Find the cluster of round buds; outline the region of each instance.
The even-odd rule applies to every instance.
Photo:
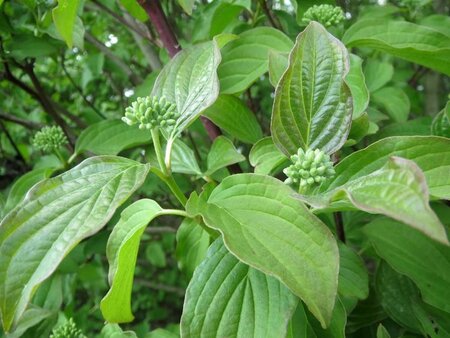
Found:
[[[43,127],[40,131],[36,133],[33,139],[33,145],[37,148],[45,152],[50,152],[58,149],[68,143],[67,139],[61,127],[57,126],[50,127]]]
[[[50,338],[87,338],[82,332],[80,329],[79,330],[71,317],[66,323],[56,329],[55,328],[50,336]]]
[[[318,149],[314,150],[309,149],[305,152],[303,149],[299,149],[297,154],[291,156],[291,160],[293,164],[283,170],[288,178],[285,181],[286,184],[297,184],[301,187],[310,186],[324,181],[328,178],[334,176],[335,172],[330,156]]]
[[[125,115],[122,120],[130,126],[138,124],[140,129],[152,129],[156,127],[160,127],[164,129],[170,129],[175,124],[179,114],[175,104],[167,101],[165,97],[160,98],[155,96],[149,97],[141,97],[134,101],[131,106],[126,108]]]
[[[326,4],[320,5],[315,5],[309,8],[305,13],[303,17],[302,21],[307,24],[312,21],[316,21],[320,23],[326,27],[329,27],[338,24],[345,19],[343,10],[339,7]]]

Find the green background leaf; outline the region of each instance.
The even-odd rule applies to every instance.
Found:
[[[79,0],[58,0],[58,5],[52,11],[53,18],[56,28],[67,44],[70,49],[73,45],[73,35]]]

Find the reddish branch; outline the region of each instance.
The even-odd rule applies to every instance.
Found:
[[[182,49],[172,29],[169,24],[161,6],[160,1],[154,0],[138,0],[139,3],[148,15],[162,42],[170,57],[174,57]],[[210,139],[213,140],[222,134],[221,130],[212,122],[202,115],[200,119]],[[232,173],[237,173],[242,172],[241,168],[236,164],[228,167]]]

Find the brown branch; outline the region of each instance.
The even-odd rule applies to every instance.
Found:
[[[269,7],[266,1],[267,0],[259,0],[259,2],[265,14],[269,20],[269,21],[272,26],[273,27],[281,31],[283,31],[282,25],[281,24],[278,19],[273,13],[271,9]]]
[[[173,57],[182,49],[172,29],[168,23],[167,19],[162,9],[160,2],[156,0],[137,0],[141,6],[147,13],[152,23],[159,35],[166,49],[171,57]],[[221,131],[215,124],[205,117],[201,116],[200,119],[209,137],[212,141],[218,136],[223,135]],[[237,163],[228,167],[232,173],[238,173],[243,172]]]
[[[23,126],[29,129],[40,129],[45,125],[38,122],[31,121],[14,116],[15,115],[8,114],[4,112],[0,112],[0,119],[2,119],[6,121],[18,124]]]
[[[333,215],[335,223],[336,232],[338,239],[345,243],[346,241],[344,226],[343,222],[342,213],[340,212],[334,212]]]
[[[15,151],[20,158],[23,163],[24,163],[26,169],[27,167],[28,169],[28,165],[23,155],[18,148],[12,137],[6,127],[0,119],[0,128],[5,134],[8,140]]]

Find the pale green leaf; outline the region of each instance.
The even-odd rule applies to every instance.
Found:
[[[174,128],[170,136],[173,139],[192,123],[203,111],[214,103],[219,93],[219,82],[217,74],[217,68],[221,60],[221,54],[215,41],[210,41],[193,46],[180,52],[166,65],[160,73],[153,88],[151,95],[160,97],[164,96],[167,100],[176,104],[180,116],[177,120]]]
[[[210,236],[194,219],[185,219],[181,224],[176,235],[177,242],[176,251],[176,256],[179,268],[184,271],[190,277],[192,276],[196,268],[203,260],[206,256],[206,253],[210,243]]]
[[[194,175],[202,175],[202,172],[200,168],[196,159],[194,151],[183,142],[177,138],[173,144],[171,156],[171,166],[172,172],[177,173],[189,174]]]
[[[73,36],[76,18],[77,18],[77,9],[79,4],[79,0],[58,0],[58,4],[52,11],[53,20],[57,30],[67,44],[69,48],[73,48]]]
[[[311,326],[314,331],[316,338],[346,338],[345,332],[345,328],[347,320],[347,314],[345,308],[342,303],[338,298],[335,305],[333,311],[332,318],[329,326],[327,329],[323,329],[313,317],[309,315],[309,321]]]
[[[148,333],[145,337],[146,338],[176,338],[180,337],[180,335],[176,333],[169,331],[165,329],[158,328],[158,329],[152,331]]]
[[[394,69],[391,63],[379,61],[375,59],[369,58],[365,63],[364,72],[366,85],[370,92],[373,92],[379,89],[389,82],[392,78],[394,73]]]
[[[147,225],[156,217],[164,213],[162,208],[155,201],[147,199],[143,199],[134,203],[125,209],[121,214],[120,220],[115,226],[109,238],[106,250],[109,266],[108,281],[109,279],[110,289],[101,302],[100,306],[103,317],[110,323],[118,323],[129,322],[134,319],[131,309],[131,295],[135,266],[141,237]]]
[[[450,247],[441,243],[437,242],[414,229],[396,221],[382,218],[374,221],[365,227],[365,232],[375,248],[378,254],[392,266],[397,271],[405,275],[414,281],[420,290],[424,301],[450,314],[450,304],[447,299],[450,299],[450,274],[446,272],[450,271]]]
[[[11,188],[9,192],[4,211],[7,212],[12,209],[22,201],[26,194],[35,184],[44,179],[50,177],[55,170],[55,168],[38,168],[40,169],[35,169],[19,177],[14,183]]]
[[[190,15],[192,14],[192,10],[194,6],[195,2],[195,0],[177,0],[179,4],[188,15]]]
[[[261,128],[253,112],[237,97],[230,95],[223,94],[219,96],[214,104],[204,111],[203,115],[205,116],[226,132],[240,141],[252,144],[257,142],[263,135]]]
[[[63,259],[80,241],[101,229],[112,216],[117,208],[142,184],[150,167],[121,157],[103,156],[88,159],[72,169],[56,177],[45,180],[34,186],[21,204],[10,212],[0,223],[0,308],[3,326],[7,332],[21,317],[30,299],[40,284],[51,275]]]
[[[355,297],[359,299],[366,299],[369,293],[369,280],[368,273],[363,261],[359,255],[343,243],[339,243],[340,262],[340,266],[338,284],[338,293],[345,297]]]
[[[271,137],[266,137],[257,142],[252,148],[249,155],[249,159],[250,163],[254,168],[255,173],[260,174],[267,174],[267,175],[275,173],[277,169],[282,167],[286,167],[289,161],[287,157],[275,146]]]
[[[326,182],[321,186],[320,191],[323,191],[335,189],[351,181],[371,173],[383,167],[386,163],[389,157],[394,156],[402,157],[414,161],[424,173],[429,190],[431,195],[441,198],[450,198],[450,177],[448,173],[450,169],[450,139],[440,137],[426,136],[401,136],[397,137],[390,137],[379,141],[372,144],[366,148],[356,152],[343,159],[335,168],[336,174],[334,178]]]
[[[346,82],[350,89],[353,100],[353,120],[361,116],[365,111],[368,105],[369,101],[369,92],[367,87],[366,87],[364,74],[362,71],[362,59],[354,54],[350,54],[350,69],[348,74],[346,77]]]
[[[330,322],[336,296],[339,259],[337,244],[328,228],[301,203],[292,196],[293,190],[273,177],[251,174],[241,174],[228,177],[217,187],[213,190],[206,203],[201,197],[195,199],[193,208],[188,202],[187,212],[202,215],[208,227],[220,231],[223,236],[226,247],[243,262],[264,272],[277,277],[305,302],[310,310],[325,328]]]
[[[230,140],[223,136],[218,136],[214,141],[212,146],[208,153],[207,160],[207,170],[205,174],[206,176],[210,176],[215,172],[220,169],[236,163],[244,161],[245,157],[237,151],[233,144]]]
[[[193,337],[284,337],[286,333],[288,322],[298,304],[298,298],[278,280],[259,271],[241,262],[226,249],[222,240],[218,239],[212,245],[205,260],[197,269],[187,289],[181,322],[181,335],[186,338]]]
[[[136,127],[130,127],[120,120],[106,120],[91,125],[81,133],[76,143],[75,149],[75,153],[79,154],[85,151],[88,151],[98,155],[116,155],[123,150],[140,145],[151,143],[151,133],[147,130],[141,130]]]
[[[349,89],[343,80],[349,69],[349,63],[347,51],[341,42],[328,33],[325,28],[316,22],[311,22],[303,32],[299,34],[289,58],[289,66],[277,85],[273,108],[271,129],[274,142],[281,151],[288,156],[296,153],[298,149],[318,148],[327,153],[334,153],[345,143],[350,127],[352,116],[352,100]]]
[[[55,312],[50,310],[38,307],[32,305],[25,311],[20,321],[16,327],[15,327],[14,331],[6,335],[6,338],[18,338],[23,337],[25,332],[30,328],[38,324],[45,319],[55,314]]]
[[[247,88],[262,75],[268,71],[268,56],[269,50],[273,50],[283,52],[289,52],[293,45],[291,40],[284,34],[278,30],[270,27],[260,27],[248,30],[239,35],[239,38],[228,43],[221,51],[223,59],[218,70],[220,81],[221,93],[232,94],[242,92]]]
[[[446,15],[438,14],[435,14],[428,16],[420,20],[420,24],[436,30],[448,36],[450,36],[450,17]]]
[[[404,91],[400,88],[396,87],[384,87],[372,93],[372,98],[373,102],[382,107],[385,111],[394,121],[399,122],[405,122],[408,118],[410,110],[410,102],[408,97]]]
[[[384,167],[368,175],[357,178],[333,190],[320,195],[308,196],[297,196],[317,209],[328,208],[335,201],[338,205],[337,209],[352,205],[361,210],[371,213],[383,214],[405,223],[421,231],[430,237],[443,243],[448,244],[445,228],[430,207],[427,187],[424,174],[414,162],[398,157],[391,157]]]
[[[142,22],[144,22],[148,20],[148,16],[144,9],[140,6],[137,0],[119,0],[120,3],[133,17]]]
[[[427,27],[404,21],[395,21],[375,18],[358,21],[349,28],[345,33],[343,37],[343,42],[349,47],[368,47],[385,52],[404,59],[430,68],[441,72],[450,76],[450,65],[448,61],[450,50],[450,37],[435,30]]]
[[[62,45],[59,41],[39,37],[29,34],[15,34],[14,37],[7,46],[12,56],[17,59],[34,58],[41,57],[45,57],[56,54]]]

